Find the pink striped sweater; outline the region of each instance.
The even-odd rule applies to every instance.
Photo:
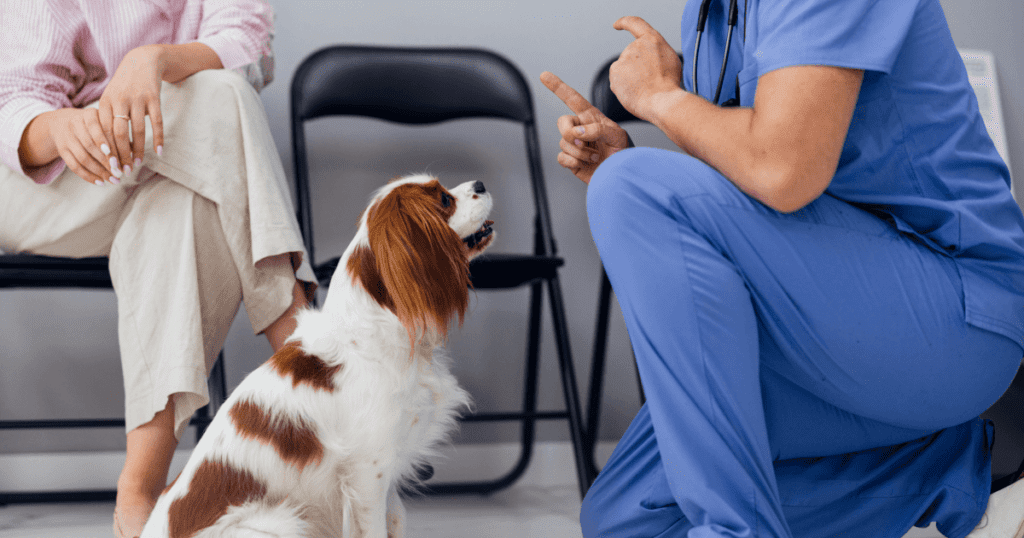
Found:
[[[258,90],[272,79],[272,55],[270,45],[273,34],[273,10],[264,0],[4,0],[0,12],[0,160],[13,170],[25,173],[18,158],[18,145],[29,122],[41,113],[67,107],[80,107],[99,99],[123,57],[132,49],[147,44],[178,44],[198,41],[207,45],[218,55],[225,68],[240,70]],[[63,171],[65,163],[59,158],[53,163],[27,173],[37,183],[48,183]]]

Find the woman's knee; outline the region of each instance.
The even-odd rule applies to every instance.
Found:
[[[228,90],[234,92],[255,92],[255,90],[247,80],[240,74],[235,71],[226,69],[207,69],[195,73],[186,79],[186,81],[196,86],[198,90],[206,92],[218,92]]]
[[[254,88],[237,72],[225,69],[201,70],[180,83],[169,87],[165,86],[163,91],[172,91],[183,92],[186,96],[186,102],[201,103],[204,109],[218,111],[222,113],[237,114],[241,103],[259,103],[259,98]]]

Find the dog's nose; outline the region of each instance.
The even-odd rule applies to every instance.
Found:
[[[476,181],[473,185],[473,189],[474,193],[478,194],[482,194],[486,192],[486,190],[484,184],[480,181]]]

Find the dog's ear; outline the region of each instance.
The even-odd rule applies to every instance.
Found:
[[[363,283],[370,287],[382,285],[383,289],[367,289],[372,296],[387,296],[391,303],[385,306],[391,308],[413,337],[415,333],[428,327],[436,330],[441,336],[446,335],[452,318],[457,315],[461,325],[468,303],[469,271],[465,245],[446,221],[436,200],[425,192],[421,185],[410,184],[397,187],[370,209],[367,221],[370,247],[379,277],[378,283]]]

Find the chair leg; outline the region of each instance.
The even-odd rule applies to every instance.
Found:
[[[208,389],[210,401],[207,405],[197,410],[194,420],[196,424],[196,441],[198,442],[201,438],[212,420],[227,397],[227,392],[224,365],[224,354],[222,350],[219,354],[214,364],[208,379]]]
[[[608,325],[612,287],[602,264],[598,308],[591,363],[591,377],[589,387],[585,442],[586,446],[588,471],[595,477],[598,473],[595,451],[598,438],[598,432],[604,373],[605,368]]]
[[[210,377],[208,381],[211,407],[211,415],[216,415],[220,407],[227,400],[227,390],[224,354],[223,349],[219,354],[211,371]]]
[[[549,293],[563,388],[568,419],[570,436],[574,450],[574,456],[578,478],[581,498],[585,495],[596,475],[592,475],[587,465],[587,458],[583,438],[585,434],[570,346],[568,326],[566,319],[560,284],[557,276],[548,279]]]
[[[588,470],[594,478],[600,472],[596,462],[596,447],[599,437],[598,432],[600,417],[600,410],[606,361],[607,336],[611,305],[612,286],[602,265],[598,307],[591,365],[591,376],[588,395],[588,402],[585,438]],[[632,354],[633,363],[641,406],[646,403],[646,399],[636,360],[635,354]]]
[[[635,372],[638,389],[638,393],[640,401],[641,406],[645,405],[646,401],[645,393],[639,371],[638,365],[635,354],[631,352],[632,360]]]
[[[521,423],[521,446],[520,455],[516,463],[508,473],[492,481],[452,483],[429,484],[426,493],[437,495],[452,495],[468,493],[487,494],[508,487],[521,477],[527,469],[532,456],[535,432],[539,370],[540,340],[543,294],[542,283],[531,284],[527,350],[524,379],[522,417],[513,419]],[[471,416],[464,421],[473,421]]]

